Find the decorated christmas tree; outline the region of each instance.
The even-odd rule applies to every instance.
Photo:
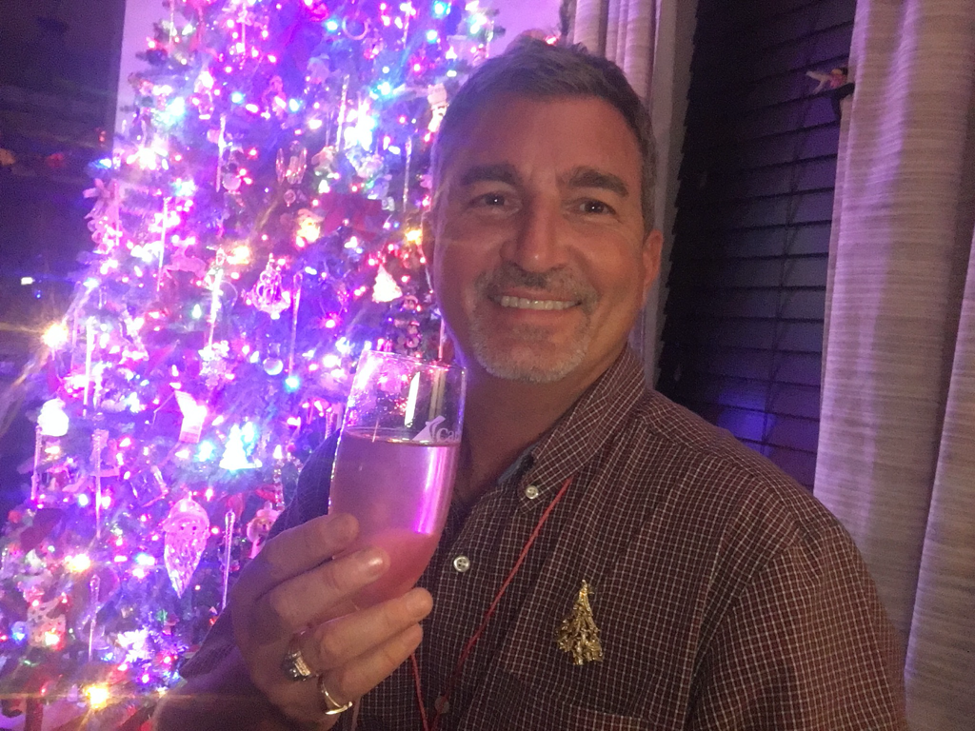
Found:
[[[474,2],[379,2],[375,0],[169,0],[145,53],[145,70],[131,79],[137,94],[125,137],[116,140],[112,157],[95,166],[90,223],[95,247],[85,258],[71,309],[45,333],[45,350],[35,358],[34,386],[41,398],[29,501],[10,513],[2,541],[0,621],[0,691],[5,716],[27,713],[26,727],[40,729],[44,714],[68,728],[139,728],[212,624],[241,565],[255,556],[275,517],[291,496],[300,464],[340,421],[351,372],[364,347],[436,357],[440,331],[423,272],[419,219],[431,200],[424,174],[431,140],[456,85],[484,55],[494,30],[491,17]]]

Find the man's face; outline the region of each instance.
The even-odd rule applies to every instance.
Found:
[[[451,334],[469,367],[479,366],[498,378],[546,384],[571,376],[589,384],[619,355],[647,290],[658,273],[661,237],[657,231],[645,237],[641,204],[641,156],[634,134],[618,110],[600,98],[574,97],[540,100],[515,95],[502,97],[469,120],[470,127],[463,139],[452,139],[441,173],[438,200],[425,246],[437,298]]]

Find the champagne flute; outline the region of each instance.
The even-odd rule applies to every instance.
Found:
[[[361,533],[344,554],[372,545],[385,549],[392,559],[387,573],[355,595],[354,602],[360,609],[403,594],[415,585],[437,547],[450,503],[460,443],[465,393],[465,373],[462,367],[384,352],[365,351],[360,359],[350,393],[333,467],[329,503],[329,513],[350,513],[358,519]]]

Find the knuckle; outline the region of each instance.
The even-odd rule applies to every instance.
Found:
[[[420,641],[419,632],[419,625],[414,625],[418,629],[409,628],[397,636],[391,642],[385,643],[381,649],[381,654],[386,665],[392,669],[400,665]]]
[[[276,542],[276,539],[270,539],[261,549],[257,556],[245,567],[245,570],[250,570],[255,573],[268,573],[277,574],[283,567],[283,552],[280,550],[281,542]]]
[[[404,607],[403,602],[396,601],[386,605],[382,614],[383,621],[386,628],[389,633],[393,633],[401,630],[411,623],[411,618],[408,610]]]
[[[295,611],[294,602],[292,602],[287,592],[278,587],[270,591],[266,596],[264,601],[272,618],[280,624],[290,628],[293,626]]]
[[[348,668],[339,668],[328,675],[323,682],[330,695],[336,701],[343,704],[356,695],[355,690],[361,681],[358,677],[356,670]]]
[[[340,596],[345,596],[358,588],[362,582],[358,582],[348,563],[342,560],[330,560],[321,566],[321,575],[324,588],[329,595]]]
[[[402,661],[401,654],[401,643],[393,642],[383,644],[379,652],[383,664],[387,667],[392,669],[400,665]]]
[[[341,636],[331,627],[327,626],[317,630],[314,637],[319,669],[330,669],[341,664],[345,656],[346,644]]]

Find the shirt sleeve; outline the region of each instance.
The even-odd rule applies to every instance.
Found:
[[[329,484],[333,460],[338,440],[338,434],[334,434],[315,451],[301,471],[295,496],[273,525],[269,535],[269,540],[283,531],[299,525],[313,518],[326,514],[328,507]],[[221,613],[205,638],[198,651],[181,666],[180,675],[187,679],[207,674],[217,668],[234,648],[233,628],[229,608]]]
[[[906,729],[903,701],[901,652],[865,565],[850,538],[840,526],[813,536],[806,536],[790,544],[752,578],[709,644],[698,669],[686,727],[690,731],[747,729],[806,730]]]

